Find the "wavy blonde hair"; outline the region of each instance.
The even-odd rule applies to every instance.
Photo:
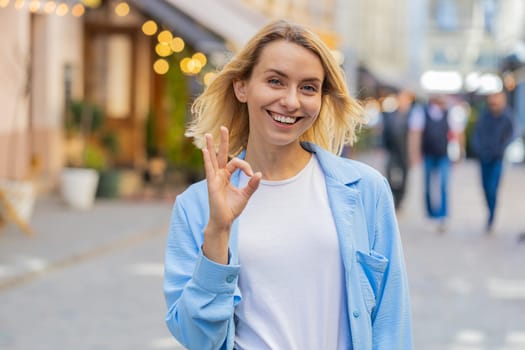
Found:
[[[249,135],[249,121],[247,104],[239,102],[234,93],[233,82],[237,80],[248,80],[252,74],[253,68],[257,64],[262,51],[269,43],[279,40],[283,40],[300,45],[317,55],[320,59],[325,73],[325,79],[323,83],[321,109],[318,117],[312,126],[301,136],[300,140],[312,142],[336,154],[341,154],[345,144],[353,144],[356,140],[356,131],[364,123],[363,110],[360,104],[350,96],[345,81],[343,72],[336,62],[330,51],[317,35],[300,25],[283,20],[279,20],[270,23],[263,27],[224,67],[201,95],[197,97],[192,106],[191,111],[194,117],[189,124],[185,136],[194,138],[194,144],[201,149],[204,145],[204,137],[205,133],[211,133],[216,141],[220,139],[219,128],[223,125],[229,129],[230,135],[230,154],[235,155],[239,153],[246,147]]]

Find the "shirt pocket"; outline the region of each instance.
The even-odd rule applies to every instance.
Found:
[[[358,264],[358,269],[359,279],[364,300],[367,310],[371,315],[377,302],[378,293],[380,293],[382,286],[386,269],[388,265],[388,259],[382,255],[372,250],[368,253],[358,250],[356,253],[356,257]]]

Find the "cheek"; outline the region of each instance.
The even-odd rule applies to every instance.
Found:
[[[313,99],[309,101],[308,101],[304,104],[304,108],[305,112],[307,112],[309,116],[313,117],[317,117],[320,113],[322,105],[322,103],[321,99]]]

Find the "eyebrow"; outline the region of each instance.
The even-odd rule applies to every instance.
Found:
[[[265,70],[264,73],[274,73],[283,77],[288,78],[288,75],[285,73],[277,69],[270,68],[270,69]],[[316,77],[310,77],[312,78],[307,78],[301,80],[304,82],[315,82],[322,83],[322,80]]]

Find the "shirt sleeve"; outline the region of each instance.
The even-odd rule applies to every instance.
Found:
[[[425,116],[423,108],[421,105],[416,105],[412,110],[412,111],[409,116],[408,122],[410,130],[419,131],[423,130],[425,125]]]
[[[165,320],[169,330],[180,343],[189,349],[219,349],[223,347],[233,320],[234,309],[239,300],[234,296],[240,267],[232,264],[226,265],[218,264],[206,258],[201,251],[202,235],[194,221],[190,221],[183,204],[183,200],[176,199],[172,216],[165,254],[164,292],[168,310]]]

